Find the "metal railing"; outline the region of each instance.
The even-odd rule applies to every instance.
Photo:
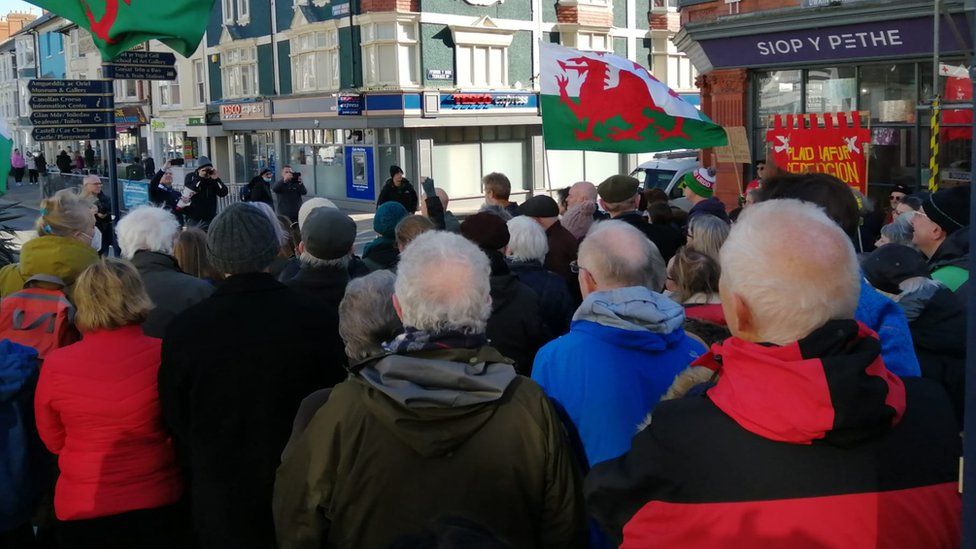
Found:
[[[51,172],[41,175],[39,179],[41,198],[46,198],[52,196],[58,191],[68,188],[77,189],[81,187],[83,179],[89,174],[79,173],[68,173]],[[222,210],[233,203],[240,202],[240,191],[246,184],[225,184],[229,189],[228,195],[218,199],[218,211]],[[103,191],[112,201],[113,198],[107,177],[99,175],[100,180],[104,183]],[[121,187],[119,193],[122,200],[119,211],[126,212],[129,205],[137,205],[126,201],[124,195]],[[150,180],[128,180],[120,178],[119,183],[120,187],[126,183],[142,184],[148,186]],[[173,188],[180,191],[184,188],[184,181],[173,181]]]

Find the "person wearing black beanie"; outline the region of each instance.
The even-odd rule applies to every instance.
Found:
[[[385,184],[381,190],[377,200],[377,207],[391,201],[398,202],[406,209],[408,214],[413,214],[417,211],[419,200],[417,193],[413,186],[404,176],[403,170],[397,165],[390,166],[390,178],[386,180]]]
[[[943,283],[959,297],[964,300],[968,292],[969,273],[968,266],[969,245],[968,230],[970,215],[970,186],[961,186],[937,191],[924,198],[920,209],[912,221],[914,231],[913,242],[929,260],[929,268],[932,278]]]

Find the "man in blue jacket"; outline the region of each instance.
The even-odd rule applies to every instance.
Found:
[[[905,315],[899,306],[873,289],[862,277],[860,297],[855,315],[856,320],[863,323],[879,335],[882,346],[882,358],[887,369],[896,375],[910,377],[921,377],[921,369],[913,347],[913,342]],[[765,180],[760,200],[795,199],[813,203],[823,208],[829,217],[842,228],[849,237],[856,234],[860,221],[860,217],[856,199],[848,186],[833,176],[815,173],[781,175]]]
[[[664,286],[665,265],[660,253],[640,231],[623,221],[607,221],[594,225],[580,247],[576,269],[584,300],[574,317],[569,334],[550,342],[540,350],[534,363],[532,377],[550,397],[561,405],[576,426],[590,465],[620,456],[630,448],[630,442],[640,424],[670,386],[675,377],[705,350],[701,344],[688,337],[682,328],[684,309],[655,290]]]

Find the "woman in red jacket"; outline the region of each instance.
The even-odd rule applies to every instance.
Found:
[[[172,437],[164,430],[158,398],[157,377],[161,356],[161,340],[144,336],[140,327],[152,305],[136,270],[127,261],[104,259],[88,267],[78,279],[74,293],[77,306],[76,324],[84,336],[80,342],[51,352],[45,360],[36,391],[35,408],[38,431],[47,448],[58,456],[61,473],[56,485],[54,503],[60,541],[65,548],[96,547],[166,548],[185,546],[181,535],[186,523],[178,504],[183,493],[183,481],[175,458]]]

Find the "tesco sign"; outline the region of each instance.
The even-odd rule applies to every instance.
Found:
[[[220,117],[221,121],[264,119],[269,117],[269,110],[266,102],[255,102],[251,103],[242,103],[226,104],[220,105]]]

